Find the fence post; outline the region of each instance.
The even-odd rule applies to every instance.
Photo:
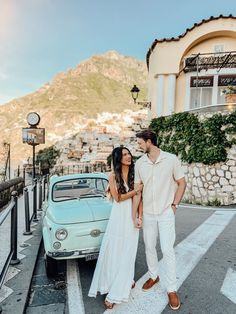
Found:
[[[17,177],[21,176],[20,175],[20,166],[18,164],[17,173]]]
[[[46,177],[44,175],[42,182],[43,191],[43,195],[42,198],[43,196],[43,201],[45,201],[45,189],[46,183],[45,185],[46,180]]]
[[[43,201],[47,200],[46,199],[46,189],[48,189],[49,175],[48,174],[44,177],[43,184]]]
[[[40,177],[39,182],[39,206],[38,210],[42,210],[42,180]]]
[[[17,257],[17,245],[18,227],[18,218],[17,220],[18,212],[18,198],[16,190],[11,193],[14,202],[14,206],[11,212],[11,249],[13,252],[12,258],[10,264],[11,265],[15,265],[20,263],[20,261]]]
[[[26,180],[25,182],[26,177],[25,179],[26,175],[26,168],[24,166],[23,171],[24,186],[25,184],[26,186]]]
[[[37,178],[36,178],[34,179],[33,180],[34,183],[33,188],[33,221],[36,222],[38,221],[37,216]]]
[[[24,230],[23,235],[31,235],[32,233],[30,229],[30,220],[29,205],[29,201],[28,188],[26,188],[28,187],[24,188],[24,195],[25,211],[25,232]]]

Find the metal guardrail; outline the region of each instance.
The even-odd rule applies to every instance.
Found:
[[[52,174],[61,175],[73,174],[80,173],[85,173],[100,172],[104,172],[108,171],[109,167],[109,166],[104,163],[100,162],[102,163],[94,164],[88,163],[81,165],[67,165],[69,166],[58,165],[54,166],[50,173]]]
[[[18,192],[14,190],[11,194],[11,200],[7,207],[0,213],[0,227],[6,219],[11,212],[10,244],[10,252],[8,255],[2,270],[0,274],[0,290],[1,288],[7,273],[9,265],[15,265],[20,263],[20,261],[17,257],[17,253],[18,229]],[[32,234],[30,227],[31,221],[38,221],[37,216],[37,210],[41,210],[42,205],[45,200],[46,190],[47,190],[48,176],[46,176],[41,179],[34,179],[34,183],[31,190],[33,194],[32,203],[33,212],[30,218],[29,193],[29,187],[24,187],[24,196],[25,218],[25,230],[23,233],[24,235],[28,235]],[[0,314],[2,310],[0,305]],[[39,189],[39,193],[37,193],[37,189]],[[6,184],[5,186],[7,189],[8,187]]]
[[[15,265],[20,263],[19,259],[17,257],[17,218],[18,212],[17,214],[18,208],[18,196],[16,191],[14,191],[10,194],[12,195],[12,199],[9,205],[8,206],[1,215],[0,218],[0,227],[11,212],[11,231],[10,248],[10,252],[6,260],[2,270],[0,274],[0,290],[1,288],[3,283],[9,267],[9,265]]]
[[[32,181],[34,181],[33,188],[32,186],[33,196],[33,214],[32,218],[34,219],[31,219],[35,222],[37,222],[38,221],[37,216],[37,180],[36,178]]]
[[[45,201],[46,191],[47,189],[48,177],[47,175],[42,178],[36,179],[34,179],[34,183],[30,191],[33,193],[32,196],[32,206],[33,212],[30,218],[29,194],[29,188],[27,187],[24,188],[24,194],[25,214],[25,230],[24,235],[28,235],[32,234],[31,230],[30,229],[30,225],[31,221],[36,222],[38,221],[37,215],[37,211],[43,210],[42,209],[43,201]],[[36,191],[39,190],[39,193]]]
[[[23,193],[24,183],[24,179],[21,177],[17,177],[19,178],[16,178],[3,182],[0,183],[0,210],[1,212],[1,208],[7,204],[8,204],[11,199],[11,194],[13,191],[17,191],[19,195]]]

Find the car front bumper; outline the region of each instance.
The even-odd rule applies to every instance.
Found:
[[[85,258],[89,256],[89,255],[98,254],[100,249],[99,247],[97,248],[92,248],[79,250],[69,251],[56,251],[52,252],[48,251],[46,254],[51,257],[55,259],[62,259]]]

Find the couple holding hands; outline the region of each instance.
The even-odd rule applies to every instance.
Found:
[[[113,199],[113,205],[109,221],[103,239],[98,259],[89,292],[89,297],[96,297],[97,293],[107,294],[104,304],[107,309],[112,309],[115,304],[128,301],[131,289],[135,287],[134,276],[136,255],[138,246],[139,229],[143,227],[143,233],[149,278],[143,285],[142,290],[147,291],[159,282],[158,270],[158,261],[156,247],[158,231],[165,269],[165,276],[164,280],[171,309],[178,310],[181,303],[176,291],[176,267],[174,247],[175,237],[175,215],[177,207],[183,196],[186,186],[183,169],[179,160],[175,155],[165,152],[157,147],[157,135],[152,131],[148,129],[137,134],[137,143],[145,154],[134,163],[130,151],[122,146],[115,148],[112,153],[113,170],[109,177],[109,186],[111,195]]]

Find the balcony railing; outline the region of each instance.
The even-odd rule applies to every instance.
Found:
[[[185,111],[192,112],[213,112],[222,111],[220,112],[226,111],[228,112],[236,110],[236,103],[227,103],[223,104],[219,104],[204,106],[195,108],[191,108]]]
[[[184,66],[182,70],[180,71],[189,72],[195,72],[203,70],[214,69],[218,68],[216,69],[220,70],[222,68],[236,68],[236,51],[233,51],[229,52],[207,53],[205,53],[201,54],[201,53],[187,57],[184,60]]]

